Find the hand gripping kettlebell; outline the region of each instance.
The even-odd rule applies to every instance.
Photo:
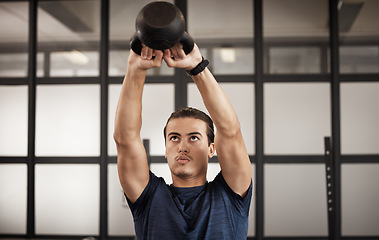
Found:
[[[130,41],[130,48],[136,53],[140,55],[142,48],[142,43],[151,48],[157,50],[162,50],[169,49],[179,42],[183,45],[183,49],[186,54],[188,54],[193,50],[194,42],[192,38],[185,30],[185,20],[183,15],[179,9],[174,5],[170,3],[161,1],[163,2],[152,2],[143,7],[136,17],[136,31]]]

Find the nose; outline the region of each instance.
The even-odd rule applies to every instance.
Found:
[[[186,143],[184,143],[184,141],[180,144],[179,144],[178,148],[178,152],[181,153],[188,153],[189,151],[188,147]]]

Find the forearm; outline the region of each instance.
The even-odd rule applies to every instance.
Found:
[[[240,127],[238,119],[236,114],[229,100],[223,90],[207,67],[206,69],[197,75],[192,77],[203,99],[203,101],[207,109],[213,120],[218,132],[227,135],[234,134],[238,131],[240,131]]]
[[[141,54],[140,56],[131,51],[128,60],[128,65],[127,72],[124,79],[118,105],[116,113],[114,138],[117,144],[125,144],[126,141],[135,141],[139,136],[142,124],[142,119],[141,115],[142,111],[142,96],[147,70],[153,68],[161,66],[163,54],[163,51],[155,51],[145,46],[141,49]]]

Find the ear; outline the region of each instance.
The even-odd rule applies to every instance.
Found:
[[[216,151],[214,143],[211,143],[209,146],[209,152],[208,157],[209,159],[213,157]]]

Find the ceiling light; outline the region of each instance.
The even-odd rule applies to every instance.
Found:
[[[236,62],[236,52],[234,48],[221,48],[220,51],[221,60],[226,63],[232,63]]]
[[[63,56],[73,64],[80,65],[85,65],[89,63],[89,59],[86,55],[81,52],[77,50],[71,50],[73,51],[65,52],[64,51]]]

